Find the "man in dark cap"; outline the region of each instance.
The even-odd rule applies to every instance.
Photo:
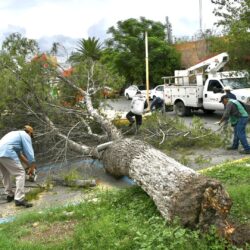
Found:
[[[234,129],[234,135],[233,142],[232,146],[231,146],[226,149],[231,150],[237,150],[239,146],[240,141],[242,145],[244,149],[245,150],[239,152],[245,154],[250,154],[250,147],[247,140],[246,135],[246,127],[248,120],[248,114],[244,107],[243,106],[239,101],[233,99],[229,99],[227,95],[223,95],[221,98],[220,102],[224,104],[225,108],[223,115],[221,119],[218,123],[219,125],[225,121],[229,120]]]
[[[23,130],[8,132],[0,141],[0,170],[3,176],[3,181],[5,192],[7,195],[7,201],[10,202],[15,200],[15,206],[22,206],[27,208],[32,206],[32,204],[27,202],[24,198],[25,198],[24,185],[25,187],[25,170],[21,164],[20,160],[24,163],[29,166],[28,174],[32,175],[36,167],[35,162],[34,153],[31,138],[33,138],[33,129],[30,125],[26,125]],[[15,195],[12,189],[11,179],[11,175],[15,176],[16,180],[16,186]]]

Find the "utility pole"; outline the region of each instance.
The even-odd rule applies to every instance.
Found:
[[[148,111],[149,109],[149,70],[148,55],[148,35],[146,31],[145,34],[145,56],[146,72],[146,95],[148,106]]]
[[[199,18],[200,32],[202,35],[202,0],[199,0]]]
[[[167,36],[166,38],[169,44],[173,44],[172,28],[172,26],[169,20],[168,16],[166,16],[166,24]]]

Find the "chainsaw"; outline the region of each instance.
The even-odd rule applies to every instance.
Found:
[[[26,175],[25,180],[28,181],[32,182],[36,182],[37,177],[36,170],[37,169],[34,169],[32,174],[31,175],[29,174],[28,173],[29,168],[27,168],[25,169]]]

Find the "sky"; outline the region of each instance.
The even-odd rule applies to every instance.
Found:
[[[199,0],[0,0],[0,46],[5,37],[14,32],[18,32],[27,38],[36,39],[39,43],[40,48],[45,51],[50,49],[53,42],[60,42],[66,48],[70,50],[76,47],[76,42],[80,39],[94,36],[102,41],[107,37],[106,31],[110,26],[115,26],[117,22],[131,18],[138,18],[142,16],[153,21],[159,21],[164,24],[167,15],[172,25],[173,37],[193,36],[200,29],[199,16]],[[210,0],[202,0],[202,29],[214,29],[213,24],[216,20],[212,12],[214,7]]]

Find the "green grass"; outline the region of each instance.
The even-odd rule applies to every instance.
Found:
[[[205,157],[202,155],[198,155],[200,156],[197,156],[194,160],[196,164],[200,164],[200,165],[208,163],[212,160],[211,159],[210,157]]]
[[[205,175],[215,178],[222,182],[230,195],[233,201],[233,206],[231,210],[231,217],[235,220],[248,223],[250,224],[250,158],[230,163],[226,163],[220,166],[203,171]]]
[[[39,188],[35,188],[31,189],[32,190],[27,193],[26,194],[25,198],[29,201],[32,200],[37,199],[39,198],[39,194],[43,192],[45,189],[43,188],[37,187]]]
[[[216,236],[215,229],[211,228],[210,232],[206,234],[184,228],[176,221],[172,224],[166,223],[157,210],[154,204],[147,194],[138,187],[132,187],[127,189],[99,192],[92,192],[92,201],[82,203],[76,206],[70,206],[56,209],[48,210],[38,213],[28,211],[13,222],[0,225],[0,249],[9,250],[17,250],[72,249],[96,250],[121,249],[127,250],[132,249],[146,249],[150,250],[158,249],[191,250],[195,249],[200,250],[212,250],[237,249]],[[249,223],[250,221],[249,213],[250,201],[249,191],[250,185],[250,171],[249,173],[250,159],[245,161],[236,163],[227,163],[209,170],[203,171],[205,175],[218,179],[225,185],[233,200],[234,204],[232,210],[231,218],[237,221]],[[71,227],[67,229],[67,224],[71,224]],[[52,229],[57,227],[57,231]],[[93,201],[93,196],[96,197]]]
[[[125,190],[109,192],[98,195],[99,203],[90,202],[81,204],[75,207],[71,206],[64,208],[47,211],[43,214],[31,213],[18,218],[15,222],[0,226],[0,249],[26,250],[33,249],[115,249],[187,249],[224,249],[226,243],[216,237],[214,231],[209,234],[201,234],[197,231],[192,231],[183,228],[176,222],[170,225],[165,222],[159,214],[150,198],[139,188],[130,188]],[[43,235],[45,226],[48,222],[51,228],[55,222],[64,222],[70,220],[77,222],[70,237],[60,241],[49,241],[44,245]],[[40,238],[34,238],[34,241],[31,240],[34,233],[33,223],[39,224],[35,229],[40,229]],[[54,238],[58,237],[55,231]],[[70,213],[70,217],[65,214]]]

